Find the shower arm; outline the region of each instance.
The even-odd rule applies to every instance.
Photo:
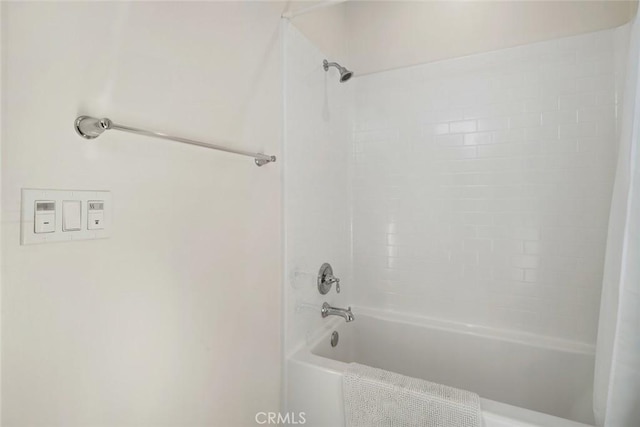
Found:
[[[110,119],[106,118],[99,119],[87,116],[79,116],[75,122],[75,131],[82,137],[86,139],[94,139],[101,135],[105,130],[117,130],[130,133],[152,137],[193,145],[225,152],[246,156],[254,158],[256,166],[262,166],[268,163],[276,161],[276,157],[260,153],[256,153],[244,150],[230,148],[214,144],[202,142],[158,132],[145,130],[128,126],[113,123]]]
[[[329,62],[326,60],[323,61],[323,66],[325,71],[328,71],[329,67],[334,67],[338,69],[339,70],[344,67],[335,62]]]

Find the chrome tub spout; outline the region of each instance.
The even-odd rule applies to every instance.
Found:
[[[332,315],[339,316],[344,318],[346,322],[350,322],[354,320],[354,316],[351,310],[351,306],[346,309],[333,307],[326,302],[322,306],[321,313],[323,318]]]

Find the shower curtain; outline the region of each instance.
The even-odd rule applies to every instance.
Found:
[[[637,15],[631,27],[628,62],[623,96],[622,121],[617,168],[610,214],[598,334],[594,388],[594,409],[597,425],[608,427],[640,427],[640,164],[640,23]]]

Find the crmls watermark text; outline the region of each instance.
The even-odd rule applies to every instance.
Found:
[[[256,423],[262,425],[266,424],[273,425],[302,425],[306,423],[305,412],[297,412],[299,413],[291,412],[286,413],[272,412],[258,412],[255,416]]]

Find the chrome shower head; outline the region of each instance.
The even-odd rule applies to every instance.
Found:
[[[325,71],[328,71],[329,67],[333,67],[337,68],[340,73],[340,82],[345,82],[349,80],[353,75],[354,73],[346,68],[337,63],[333,62],[329,63],[326,59],[323,62],[323,67]]]

